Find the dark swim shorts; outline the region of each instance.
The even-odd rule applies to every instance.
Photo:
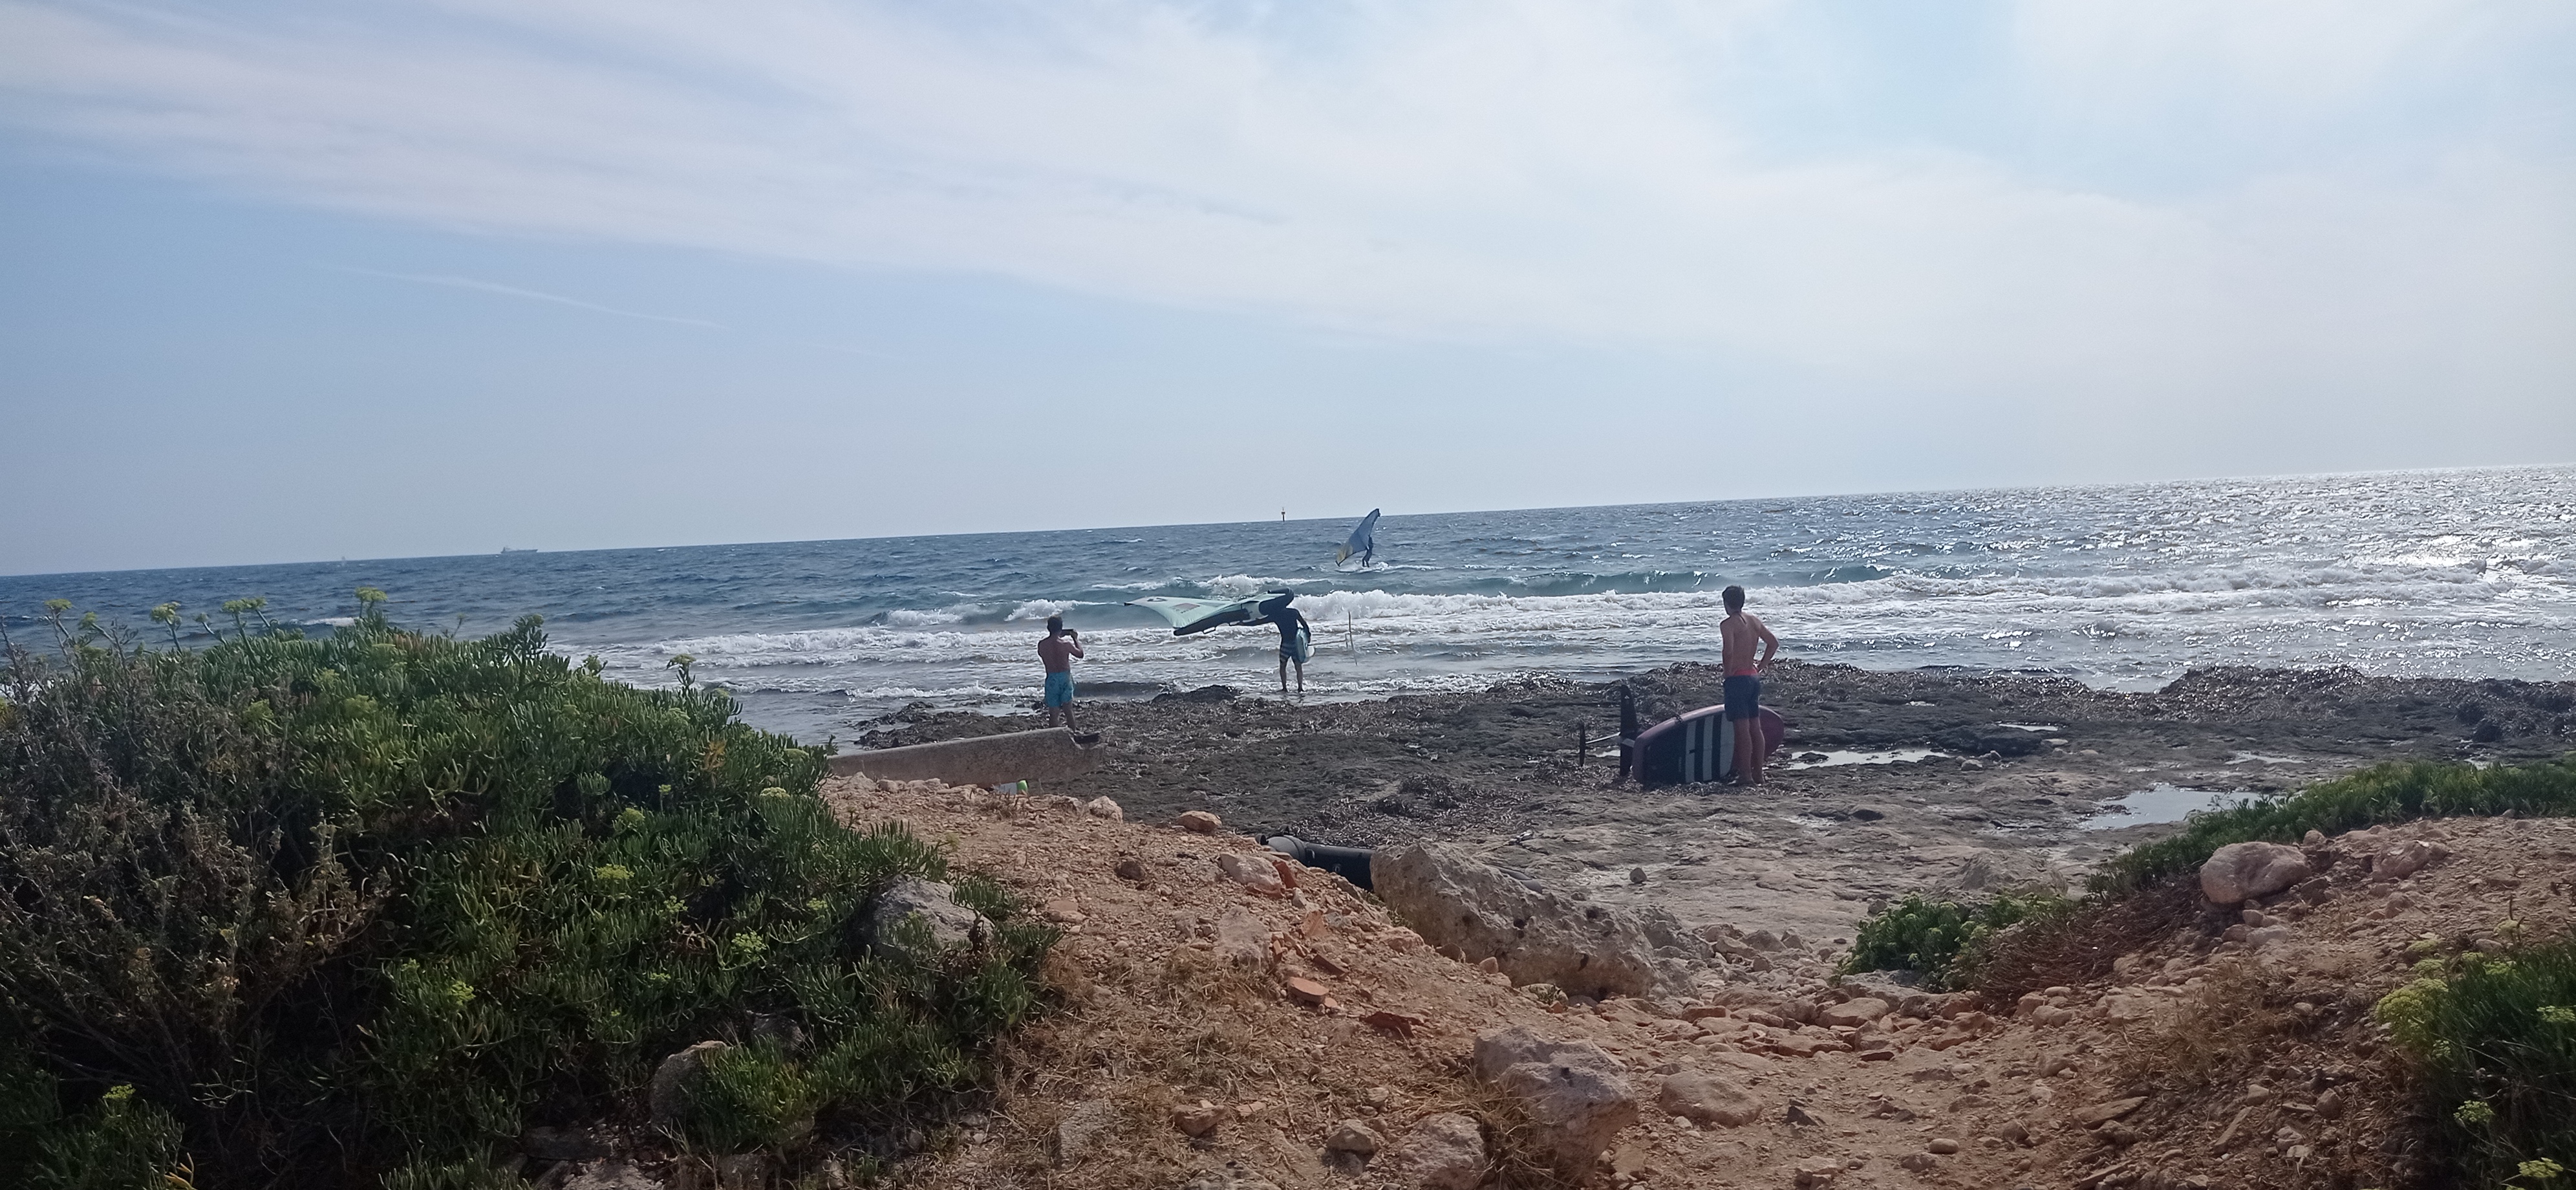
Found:
[[[1725,718],[1731,721],[1757,718],[1761,683],[1758,677],[1747,675],[1725,677],[1723,688],[1724,694]]]

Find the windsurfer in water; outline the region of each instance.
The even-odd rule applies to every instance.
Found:
[[[1071,661],[1084,657],[1084,652],[1076,631],[1065,627],[1059,614],[1046,619],[1047,636],[1039,642],[1037,649],[1045,671],[1043,704],[1047,726],[1054,727],[1060,710],[1065,728],[1075,729],[1073,702],[1074,688],[1070,672]]]
[[[1269,617],[1280,631],[1279,660],[1280,685],[1284,696],[1289,690],[1289,669],[1293,663],[1296,671],[1296,692],[1302,694],[1302,676],[1303,662],[1311,653],[1311,636],[1308,624],[1301,612],[1284,602]]]
[[[1728,613],[1721,625],[1725,717],[1734,733],[1734,764],[1738,785],[1752,786],[1763,783],[1762,760],[1765,742],[1759,719],[1760,676],[1780,646],[1777,638],[1758,617],[1744,611],[1745,591],[1741,586],[1729,585],[1721,594]]]

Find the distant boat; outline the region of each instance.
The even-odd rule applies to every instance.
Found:
[[[539,552],[539,550],[532,548],[503,547],[499,552],[504,555],[515,553],[528,553]]]

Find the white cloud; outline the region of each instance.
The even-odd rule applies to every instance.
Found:
[[[497,231],[673,244],[852,265],[984,272],[1131,300],[1265,311],[1374,334],[1563,341],[1730,353],[1820,375],[2019,401],[2158,399],[2209,407],[2304,392],[2393,398],[2476,343],[2475,375],[2507,391],[2566,392],[2576,359],[2563,328],[2576,323],[2576,175],[2558,141],[2488,143],[2483,113],[2512,104],[2566,112],[2569,83],[2481,76],[2496,56],[2567,31],[2549,8],[2475,4],[2030,4],[2010,24],[2019,121],[2170,160],[2180,111],[2217,163],[2184,185],[2080,186],[1991,149],[1896,136],[1819,150],[1710,95],[1770,40],[1810,35],[1791,8],[1513,2],[1232,10],[1148,3],[939,6],[591,0],[537,6],[466,0],[396,11],[106,7],[0,3],[0,119],[162,168],[297,202]],[[2392,94],[2425,97],[2435,125],[2302,139],[2302,131],[2386,104]]]

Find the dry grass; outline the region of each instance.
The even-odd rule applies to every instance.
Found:
[[[2073,986],[2101,980],[2111,974],[2113,962],[2123,954],[2146,949],[2179,928],[2192,925],[2199,918],[2201,901],[2196,879],[2167,879],[2110,902],[2085,901],[2069,912],[2029,920],[1993,935],[1981,946],[1973,964],[1971,984],[1995,1002],[2007,1004],[2026,992],[2053,986]]]
[[[2241,1074],[2273,1052],[2275,1039],[2293,1031],[2293,1019],[2284,1009],[2284,980],[2249,961],[2231,960],[2213,965],[2200,988],[2141,1025],[2130,1030],[2112,1056],[2113,1084],[2132,1089],[2190,1090],[2208,1087]]]

